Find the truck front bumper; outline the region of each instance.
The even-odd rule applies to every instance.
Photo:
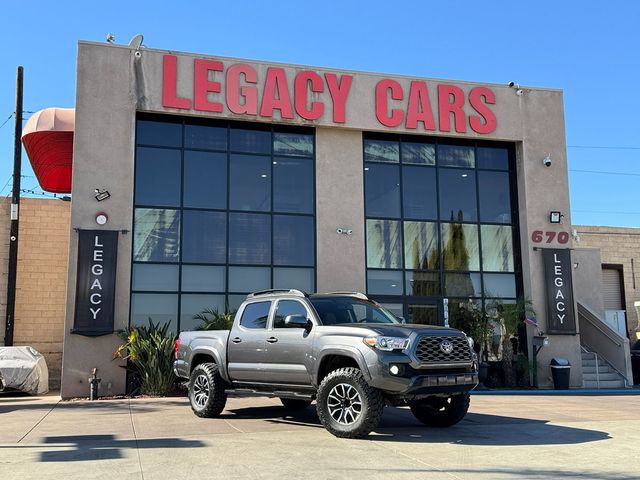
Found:
[[[471,390],[479,384],[477,371],[467,373],[445,374],[434,374],[422,375],[410,378],[406,389],[398,393],[401,395],[425,395],[437,393],[451,393],[466,392]]]
[[[458,393],[468,392],[477,386],[479,382],[478,378],[477,363],[475,356],[472,362],[454,365],[415,366],[406,355],[395,353],[378,353],[375,357],[372,355],[368,357],[368,368],[370,375],[368,381],[370,385],[383,391],[390,396],[404,397],[423,396],[435,394]],[[396,374],[392,373],[392,366],[398,367]]]

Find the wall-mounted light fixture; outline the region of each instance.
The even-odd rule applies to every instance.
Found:
[[[550,223],[555,224],[559,224],[561,223],[564,216],[560,211],[551,211],[549,215],[549,219]]]
[[[102,212],[99,212],[101,213],[96,214],[95,220],[98,225],[105,225],[108,221],[108,217],[106,213]]]
[[[96,188],[95,191],[95,199],[100,202],[109,198],[110,198],[110,194],[108,190],[104,189],[100,189]]]

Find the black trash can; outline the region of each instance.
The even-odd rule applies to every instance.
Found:
[[[552,372],[553,381],[554,385],[554,389],[559,390],[568,390],[570,383],[570,370],[571,366],[568,360],[564,358],[553,358],[550,364]]]
[[[633,385],[640,385],[640,350],[631,350],[631,360],[633,376]]]

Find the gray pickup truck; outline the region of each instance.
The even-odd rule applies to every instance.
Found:
[[[472,347],[473,341],[460,331],[436,326],[406,324],[361,293],[306,294],[297,290],[271,290],[250,294],[237,311],[231,330],[182,332],[177,342],[174,369],[179,378],[189,379],[189,398],[193,412],[200,417],[216,417],[224,410],[228,392],[247,392],[279,397],[286,409],[305,409],[315,399],[318,417],[325,428],[338,437],[358,438],[365,436],[378,426],[385,404],[395,406],[408,405],[417,419],[428,426],[445,427],[460,422],[469,408],[469,393],[478,383],[477,360]]]

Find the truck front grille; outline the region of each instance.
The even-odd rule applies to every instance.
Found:
[[[422,336],[416,347],[415,353],[418,360],[422,363],[468,363],[472,360],[470,347],[465,337],[455,336]],[[444,341],[444,347],[448,341],[452,348],[450,352],[442,348]]]

